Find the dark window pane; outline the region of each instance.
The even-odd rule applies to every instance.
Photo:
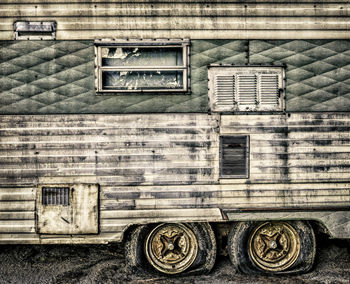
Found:
[[[183,89],[183,71],[102,71],[102,79],[103,89],[133,90],[148,89]]]
[[[234,177],[236,176],[243,177],[247,176],[247,143],[248,139],[247,136],[221,136],[221,176],[226,177],[230,177],[228,176]]]
[[[168,48],[157,48],[123,47],[116,47],[110,48],[104,47],[101,49],[102,57],[102,66],[146,66],[150,67],[155,66],[183,66],[182,48],[178,47],[174,48],[166,47]]]

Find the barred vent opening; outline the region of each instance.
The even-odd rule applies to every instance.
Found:
[[[223,178],[248,178],[248,173],[249,151],[249,136],[220,136],[220,151],[221,149],[220,158],[220,165],[221,163],[220,172],[220,176]]]
[[[69,206],[69,192],[70,188],[68,187],[43,187],[42,190],[42,204],[45,205],[58,205]]]

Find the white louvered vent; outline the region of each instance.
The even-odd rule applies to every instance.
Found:
[[[215,91],[214,103],[218,108],[223,109],[227,109],[227,111],[229,111],[234,103],[235,97],[235,76],[229,75],[219,75],[215,77]]]
[[[209,76],[209,91],[210,107],[213,112],[248,111],[283,111],[284,107],[283,79],[284,71],[282,67],[260,67],[244,66],[240,67],[224,66],[210,66],[208,74]]]

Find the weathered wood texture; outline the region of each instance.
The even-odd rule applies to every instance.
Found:
[[[221,134],[250,134],[250,181],[255,183],[269,181],[280,182],[335,182],[350,181],[350,137],[349,133],[350,125],[350,116],[346,113],[291,113],[286,115],[274,115],[268,116],[260,115],[222,116],[221,123]]]
[[[104,115],[32,116],[2,116],[0,120],[0,181],[3,186],[32,185],[38,182],[51,182],[50,178],[58,178],[62,180],[79,177],[83,177],[100,184],[127,185],[152,184],[193,184],[197,183],[206,184],[215,182],[218,178],[217,156],[218,142],[218,122],[215,118],[202,114],[170,114],[166,115]]]
[[[5,0],[0,5],[0,40],[7,40],[13,39],[13,21],[18,20],[40,21],[55,20],[58,28],[57,39],[90,39],[103,37],[126,38],[132,37],[141,38],[164,38],[185,37],[207,39],[219,38],[232,39],[252,38],[256,39],[303,38],[349,38],[349,14],[350,6],[347,1],[324,1],[315,3],[311,1],[294,1],[286,3],[279,1],[268,2],[260,1],[226,1],[222,4],[218,1],[156,1],[152,2],[144,1],[133,2],[129,1],[95,1],[91,4],[84,1],[15,1]]]
[[[55,243],[76,242],[91,243],[121,240],[124,230],[132,224],[167,221],[222,221],[219,209],[230,210],[306,209],[311,210],[348,207],[350,203],[350,115],[345,113],[301,113],[274,115],[225,115],[221,116],[202,114],[106,115],[26,116],[0,116],[0,242]],[[100,235],[72,239],[65,236],[39,236],[35,234],[35,184],[55,184],[100,183]],[[248,179],[218,179],[219,165],[219,134],[230,135],[250,135],[250,171]],[[325,224],[332,224],[334,220],[322,217]],[[312,211],[308,211],[308,218],[313,219]]]

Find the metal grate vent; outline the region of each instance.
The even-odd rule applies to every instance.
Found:
[[[42,190],[42,204],[45,205],[58,205],[69,206],[69,196],[70,188],[68,187],[43,187]]]
[[[220,177],[225,178],[248,178],[248,173],[249,151],[249,136],[220,136]]]
[[[242,67],[222,66],[210,66],[208,74],[209,76],[209,97],[211,110],[215,112],[240,111],[282,111],[284,108],[284,95],[283,82],[284,72],[283,67],[260,67],[246,66]]]

